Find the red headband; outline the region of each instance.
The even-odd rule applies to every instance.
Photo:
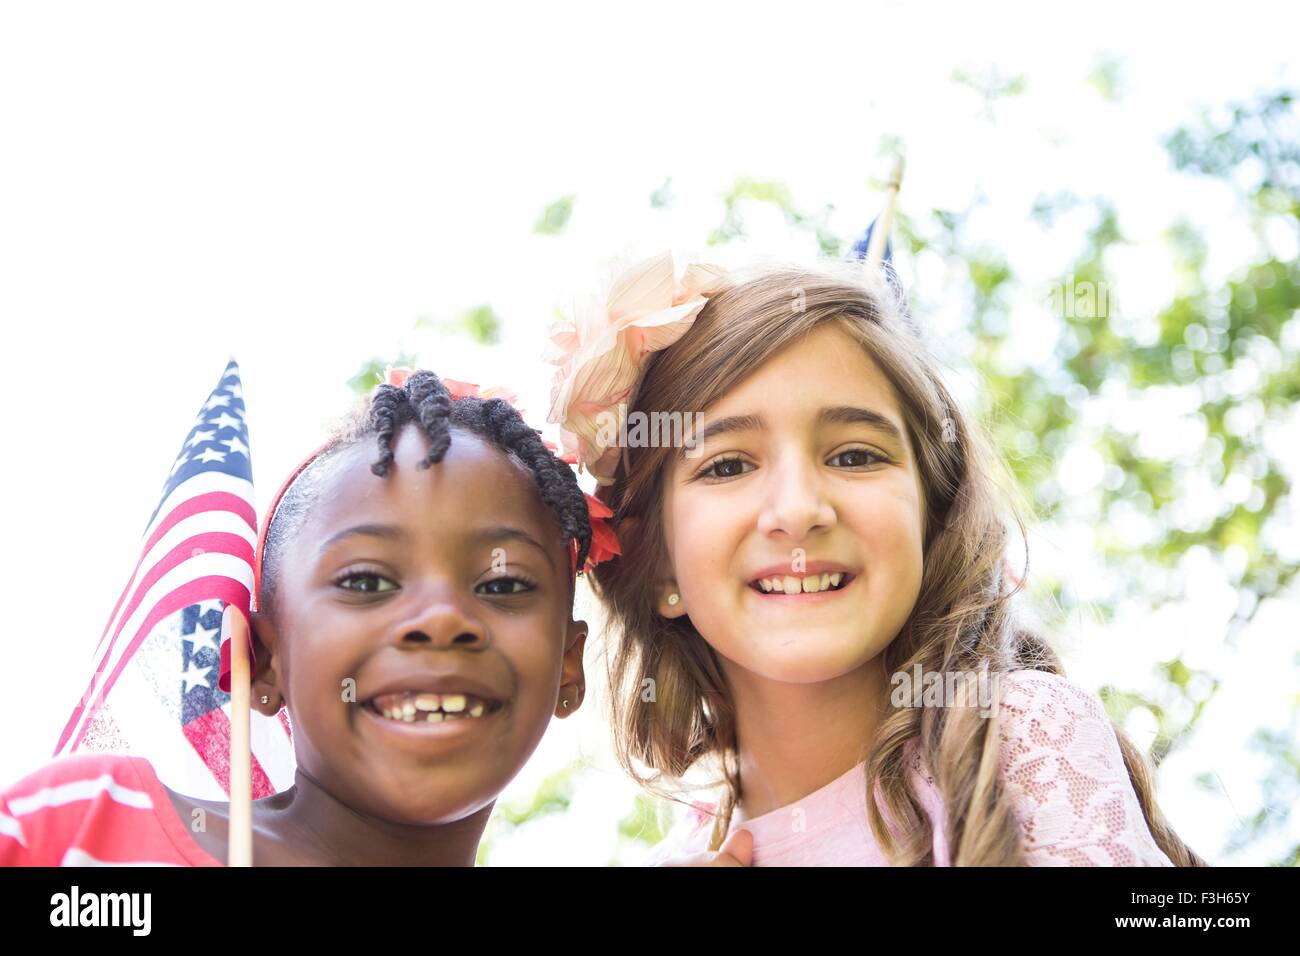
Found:
[[[598,564],[622,553],[615,531],[606,520],[614,514],[603,502],[584,492],[588,508],[592,537],[583,574]],[[250,603],[251,610],[258,611],[258,597],[260,593],[266,537],[282,498],[306,468],[321,454],[335,444],[332,438],[320,446],[302,461],[283,482],[271,503],[259,534],[254,560],[254,580]],[[440,379],[454,399],[470,396],[486,399],[501,398],[514,406],[517,394],[496,387],[481,391],[477,385],[449,379]],[[228,641],[223,641],[220,650],[220,671],[218,686],[223,692],[230,693],[230,649]],[[386,383],[400,388],[413,370],[406,368],[390,368],[387,373]],[[568,547],[572,579],[577,576],[578,539],[569,538]],[[249,650],[250,672],[255,672],[255,659],[251,626],[249,630]],[[577,463],[576,455],[567,454],[556,456],[571,466]],[[543,439],[543,444],[554,453],[559,449],[553,442]]]

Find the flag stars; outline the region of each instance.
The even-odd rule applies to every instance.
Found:
[[[229,415],[223,411],[217,418],[208,420],[205,424],[215,425],[219,429],[227,428],[238,429],[242,428],[243,424],[240,420]]]
[[[223,440],[219,443],[227,445],[229,450],[227,454],[241,454],[248,458],[249,449],[241,440],[237,434],[232,438]]]
[[[209,675],[212,670],[211,666],[201,668],[193,666],[193,657],[191,663],[187,665],[180,675],[180,679],[182,683],[181,696],[184,697],[190,690],[194,686],[210,688]]]
[[[175,462],[171,471],[170,476],[174,476],[185,464],[191,460],[189,456],[182,454]]]
[[[204,650],[220,655],[221,637],[219,631],[199,628],[193,636],[183,638],[190,645],[189,652],[192,659],[196,659]]]
[[[214,461],[223,463],[228,452],[221,452],[214,449],[206,449],[199,454],[194,456],[194,460],[205,464]]]
[[[216,429],[209,431],[196,431],[186,444],[186,447],[191,447],[206,442],[210,442],[215,441]]]
[[[225,387],[225,390],[233,397],[237,399],[243,399],[242,387],[236,380],[236,382]]]
[[[218,393],[213,393],[204,407],[204,411],[212,410],[219,407],[225,406],[229,406],[231,400],[229,395],[225,395]]]
[[[212,646],[219,650],[220,644],[220,628],[207,628],[200,623],[196,627],[194,634],[190,639],[194,643],[195,653],[204,647]]]

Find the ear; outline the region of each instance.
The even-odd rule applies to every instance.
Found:
[[[680,590],[675,579],[670,577],[657,584],[656,604],[658,612],[661,616],[668,618],[682,617],[686,611]],[[638,516],[626,516],[618,524],[616,533],[621,541],[630,540],[641,531],[642,518]],[[672,595],[676,595],[675,601]]]
[[[572,620],[567,625],[564,654],[562,661],[561,684],[555,707],[555,715],[562,719],[571,716],[580,706],[585,695],[585,680],[583,666],[583,655],[588,629],[587,622],[580,620]],[[567,707],[563,704],[567,699]]]
[[[666,618],[677,618],[686,614],[685,603],[677,583],[673,578],[662,582],[658,585],[657,602],[657,608],[660,615]]]
[[[287,701],[282,694],[277,669],[276,649],[278,645],[278,634],[273,622],[268,615],[260,611],[250,613],[250,629],[256,661],[255,671],[252,676],[252,689],[251,700],[253,708],[267,716],[274,716]],[[263,696],[269,698],[266,704],[260,703]]]

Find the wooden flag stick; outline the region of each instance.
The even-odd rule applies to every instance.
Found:
[[[229,789],[230,801],[228,839],[228,866],[252,867],[251,798],[250,703],[251,682],[248,646],[248,623],[243,613],[233,605],[226,604],[222,622],[223,640],[229,638],[231,649],[231,729],[229,763]]]
[[[879,267],[883,259],[884,251],[892,226],[892,220],[897,196],[900,188],[904,165],[902,155],[897,155],[886,188],[884,207],[872,232],[871,238],[864,261],[864,268],[870,270]]]

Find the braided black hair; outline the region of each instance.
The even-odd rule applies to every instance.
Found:
[[[324,471],[320,465],[370,435],[376,438],[380,455],[370,468],[375,475],[385,478],[394,458],[393,442],[407,423],[417,422],[431,441],[430,451],[418,466],[424,470],[441,461],[451,444],[451,429],[455,426],[485,438],[529,469],[544,503],[556,518],[565,545],[572,537],[578,540],[577,568],[583,569],[590,547],[592,534],[588,506],[573,469],[558,458],[543,442],[540,431],[529,426],[511,404],[500,398],[454,397],[432,371],[413,371],[402,386],[379,385],[368,404],[346,420],[329,444],[303,471],[285,493],[271,519],[264,543],[259,608],[269,612],[274,598],[281,556],[287,541],[297,532],[317,491]]]

